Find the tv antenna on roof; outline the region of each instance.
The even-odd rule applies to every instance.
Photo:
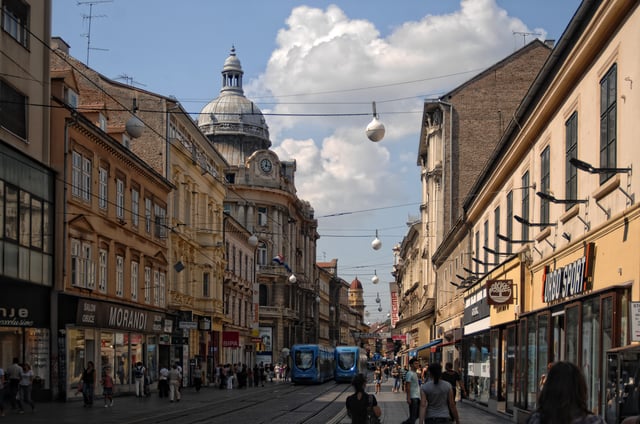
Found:
[[[136,85],[146,87],[146,85],[142,83],[135,81],[133,77],[128,75],[124,73],[122,73],[115,78],[115,80],[124,80],[127,85],[132,86]]]
[[[523,46],[526,45],[526,37],[529,36],[539,36],[543,35],[541,33],[533,32],[525,32],[513,31],[514,38],[517,36],[522,36],[523,38]],[[514,43],[515,45],[515,40]]]
[[[102,17],[106,17],[106,15],[93,15],[92,10],[94,5],[102,3],[110,3],[114,0],[91,0],[89,1],[78,1],[77,4],[80,5],[89,5],[89,13],[87,16],[86,14],[81,17],[88,22],[88,30],[86,34],[82,34],[87,38],[87,54],[86,65],[89,66],[89,59],[91,50],[95,50],[108,51],[108,49],[99,48],[91,47],[91,25],[94,18]]]

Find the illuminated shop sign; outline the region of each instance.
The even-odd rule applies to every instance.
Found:
[[[551,271],[549,266],[545,266],[543,276],[542,294],[544,303],[549,303],[582,294],[592,288],[593,278],[594,243],[589,243],[585,245],[585,254],[584,256],[569,264]]]

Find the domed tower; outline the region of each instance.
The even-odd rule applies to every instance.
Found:
[[[361,283],[357,277],[351,282],[348,292],[349,306],[355,309],[364,317],[364,311],[365,307],[364,298],[363,288]]]
[[[240,61],[236,55],[235,49],[233,46],[229,56],[225,61],[222,72],[222,86],[219,96],[210,102],[202,109],[197,121],[199,128],[212,142],[218,150],[231,166],[244,166],[246,160],[255,151],[269,148],[271,144],[269,137],[268,126],[260,109],[250,100],[245,97],[242,85],[243,72]]]

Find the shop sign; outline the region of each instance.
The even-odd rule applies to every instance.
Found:
[[[240,347],[239,338],[239,332],[235,331],[223,331],[223,342],[222,346],[225,347],[231,347],[236,348]]]
[[[198,323],[193,321],[179,321],[178,326],[179,329],[197,329]]]
[[[640,302],[630,302],[631,312],[631,342],[640,342]]]
[[[502,305],[509,304],[513,303],[513,280],[509,279],[505,280],[488,280],[486,284],[487,292],[487,300],[489,305]]]
[[[594,252],[594,243],[588,243],[586,247],[584,256],[569,264],[551,271],[549,266],[545,266],[543,277],[543,302],[548,303],[560,300],[581,294],[589,290],[592,279]]]
[[[158,333],[163,331],[165,318],[164,314],[154,312],[126,306],[113,304],[102,302],[81,299],[78,304],[76,320],[77,325],[145,332],[154,332]]]
[[[2,297],[0,295],[0,326],[15,327],[45,327],[49,326],[49,305],[50,293],[49,289],[23,284],[21,285],[3,281]]]

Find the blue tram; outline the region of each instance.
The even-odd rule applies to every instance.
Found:
[[[313,344],[298,344],[291,347],[290,355],[292,359],[291,374],[291,381],[294,383],[321,383],[334,378],[334,348],[328,346]]]
[[[367,363],[368,359],[364,349],[357,346],[339,346],[335,348],[335,377],[336,382],[350,382],[354,376],[361,373],[366,377],[368,372]]]

